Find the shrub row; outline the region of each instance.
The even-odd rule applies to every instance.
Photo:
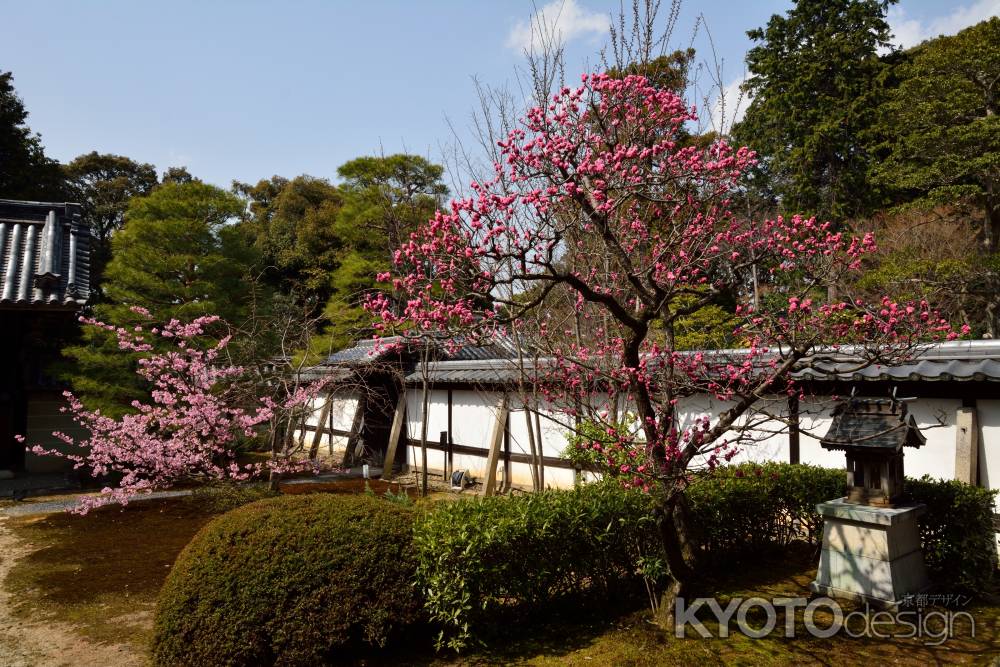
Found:
[[[235,510],[208,524],[181,554],[162,591],[156,619],[154,656],[158,665],[302,665],[336,661],[359,644],[382,646],[398,630],[422,618],[438,628],[437,644],[457,650],[540,612],[554,613],[584,599],[589,606],[634,594],[646,582],[650,594],[665,569],[649,496],[609,483],[514,497],[477,498],[416,509],[372,495],[354,496],[311,495],[270,498]],[[730,564],[802,538],[818,547],[823,523],[814,506],[843,494],[844,472],[811,466],[770,463],[727,467],[690,484],[687,494],[691,523],[704,562]],[[929,506],[920,526],[925,558],[934,581],[954,588],[982,589],[997,572],[993,527],[993,492],[955,482],[923,480],[906,480],[909,498]]]
[[[846,481],[844,471],[799,464],[766,463],[728,466],[694,482],[688,489],[687,496],[696,542],[704,559],[710,564],[757,555],[768,548],[787,546],[793,539],[803,539],[817,546],[822,536],[822,520],[815,505],[843,495]],[[932,580],[941,585],[959,589],[979,590],[990,584],[996,574],[997,556],[993,523],[995,491],[952,481],[932,480],[926,476],[918,480],[906,479],[904,490],[907,500],[925,504],[929,510],[920,520],[920,534],[926,563]]]
[[[695,541],[699,546],[702,557],[711,562],[758,554],[765,548],[787,546],[793,539],[804,539],[815,545],[822,538],[822,520],[816,511],[816,504],[844,495],[845,472],[816,466],[773,463],[742,464],[717,469],[712,475],[699,478],[687,488],[687,497]]]
[[[590,602],[606,600],[638,587],[643,572],[652,576],[663,561],[647,495],[625,490],[616,484],[590,484],[571,491],[554,491],[511,497],[493,497],[443,504],[420,516],[415,525],[414,538],[418,585],[425,597],[425,611],[441,629],[437,644],[460,650],[482,631],[506,621],[515,613],[521,617],[585,595]]]
[[[994,528],[994,500],[997,492],[955,481],[939,481],[925,476],[919,479],[906,479],[904,488],[909,500],[927,505],[927,512],[920,520],[920,535],[926,564],[932,581],[958,589],[980,592],[992,583],[997,573],[997,549]]]

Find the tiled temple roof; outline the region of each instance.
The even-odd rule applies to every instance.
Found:
[[[82,222],[79,204],[31,202],[0,199],[0,309],[57,310],[77,310],[86,303],[90,295],[89,273],[90,229]]]

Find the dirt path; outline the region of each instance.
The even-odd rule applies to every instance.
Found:
[[[23,558],[33,551],[33,546],[18,539],[8,527],[9,517],[0,513],[0,665],[7,667],[137,667],[147,664],[145,656],[138,655],[130,647],[94,643],[80,636],[70,624],[53,622],[43,618],[19,617],[14,608],[12,595],[4,585],[8,574],[19,559]]]

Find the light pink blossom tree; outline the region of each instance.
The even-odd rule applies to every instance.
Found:
[[[53,434],[70,448],[65,452],[36,445],[31,448],[32,453],[67,458],[78,468],[95,477],[121,477],[116,486],[104,488],[98,496],[84,496],[75,511],[83,513],[107,503],[127,504],[134,496],[186,482],[224,481],[243,482],[260,475],[266,470],[281,473],[313,467],[313,462],[275,454],[268,462],[243,465],[236,460],[239,440],[252,438],[279,411],[289,411],[306,403],[321,388],[313,384],[297,386],[295,391],[277,400],[266,395],[255,405],[245,405],[246,388],[239,385],[246,373],[242,367],[225,364],[220,357],[231,340],[229,335],[208,344],[207,329],[220,324],[218,316],[203,316],[186,323],[176,320],[146,331],[141,325],[128,330],[84,317],[81,322],[113,332],[122,351],[141,354],[136,372],[150,385],[149,400],[132,402],[134,412],[115,419],[85,408],[81,401],[70,392],[64,392],[73,421],[89,435],[78,440],[60,431]],[[132,310],[149,319],[150,314],[142,308]]]
[[[826,288],[877,249],[872,234],[854,237],[815,220],[797,216],[763,221],[738,216],[731,205],[754,153],[718,140],[705,147],[684,142],[682,129],[695,115],[674,92],[657,88],[641,75],[617,77],[599,73],[584,76],[580,87],[561,89],[544,104],[530,109],[500,144],[491,179],[471,183],[471,196],[454,201],[409,238],[395,255],[391,292],[372,296],[367,304],[380,332],[468,341],[504,333],[530,342],[544,359],[525,371],[571,426],[578,418],[601,425],[608,435],[597,448],[608,472],[656,496],[663,541],[676,592],[690,573],[681,498],[695,462],[710,466],[732,455],[753,413],[769,395],[800,392],[791,378],[792,370],[821,365],[848,344],[859,365],[900,362],[927,341],[956,336],[926,303],[899,303],[888,297],[871,304],[849,299],[821,303]],[[740,298],[738,338],[746,349],[738,354],[681,352],[674,343],[678,321],[726,294]],[[694,394],[712,395],[726,407],[717,415],[685,423],[677,411],[677,401]],[[767,276],[781,307],[754,308],[752,273]],[[560,319],[545,306],[555,293],[575,304],[573,317]],[[622,411],[636,414],[636,428],[622,428]]]

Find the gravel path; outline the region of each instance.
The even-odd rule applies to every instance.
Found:
[[[48,514],[72,509],[78,504],[80,495],[69,495],[55,500],[35,501],[29,500],[0,506],[0,516],[22,517],[27,516]],[[177,490],[155,492],[135,497],[131,502],[139,502],[158,499],[191,495],[191,490]]]

